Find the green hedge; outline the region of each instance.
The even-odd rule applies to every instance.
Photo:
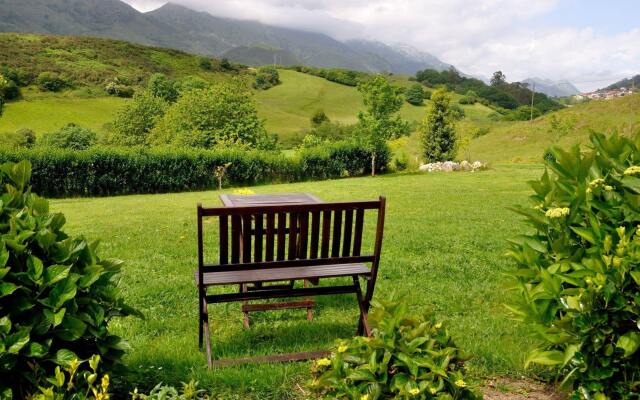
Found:
[[[98,148],[82,151],[47,149],[38,148],[33,150],[0,150],[0,163],[9,161],[30,160],[33,166],[32,186],[35,192],[48,197],[100,196],[148,193],[178,192],[216,188],[216,181],[213,171],[216,166],[231,163],[224,181],[228,185],[235,186],[277,182],[289,182],[316,179],[326,179],[365,174],[370,166],[371,158],[369,153],[361,147],[348,143],[336,143],[323,148],[303,150],[294,157],[288,157],[281,153],[228,149],[220,150],[160,149],[126,149]],[[383,171],[389,160],[389,151],[385,148],[378,152],[378,170]]]

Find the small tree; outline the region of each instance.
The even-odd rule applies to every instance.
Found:
[[[56,73],[50,72],[43,72],[37,76],[37,83],[41,90],[46,91],[57,92],[69,85],[68,81],[63,77]]]
[[[151,94],[157,97],[159,97],[169,102],[175,102],[179,95],[178,88],[176,82],[168,78],[164,74],[158,73],[152,75],[149,79],[147,87]]]
[[[135,94],[132,100],[129,101],[125,107],[118,112],[113,123],[114,130],[112,140],[114,142],[121,145],[143,145],[148,144],[148,134],[155,126],[157,122],[164,114],[169,104],[162,98],[158,97],[148,91],[144,91]]]
[[[424,98],[424,92],[423,87],[420,83],[416,83],[411,86],[407,91],[405,95],[407,102],[413,105],[422,105]]]
[[[326,122],[330,122],[329,118],[322,109],[317,109],[314,113],[311,118],[311,122],[312,126],[317,127],[322,124]]]
[[[278,70],[272,66],[263,66],[258,70],[253,87],[256,89],[266,90],[281,83]]]
[[[425,119],[420,128],[420,134],[426,162],[446,161],[451,159],[455,156],[457,149],[455,124],[456,116],[451,107],[451,96],[445,89],[439,89],[434,92]]]
[[[403,120],[397,113],[401,108],[403,103],[403,99],[399,89],[389,83],[387,79],[381,75],[377,75],[373,79],[363,82],[358,85],[358,91],[362,94],[365,111],[358,114],[358,118],[364,141],[371,151],[371,175],[375,176],[376,155],[379,148],[385,146],[387,140],[400,137],[409,133],[409,126],[408,122]]]
[[[54,132],[44,134],[39,142],[44,146],[56,148],[78,150],[85,150],[94,145],[97,141],[97,137],[96,133],[86,128],[81,127],[73,123],[71,123],[59,130]]]
[[[495,72],[494,72],[490,81],[491,85],[494,86],[498,86],[503,84],[506,83],[506,78],[505,74],[501,71],[497,71]]]

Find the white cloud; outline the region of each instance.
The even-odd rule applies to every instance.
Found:
[[[531,20],[553,11],[560,0],[311,0],[172,0],[178,3],[219,16],[258,20],[265,23],[326,33],[339,39],[358,37],[378,40],[389,43],[402,42],[431,53],[465,72],[486,77],[498,69],[505,72],[509,80],[519,80],[534,76],[553,79],[567,79],[584,83],[577,85],[584,90],[604,86],[607,82],[582,82],[608,78],[612,80],[640,72],[640,29],[635,29],[622,34],[608,35],[589,29],[536,27]],[[139,9],[148,10],[165,2],[156,0],[124,0]]]

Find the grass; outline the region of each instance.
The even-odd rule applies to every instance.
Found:
[[[376,198],[380,193],[388,196],[388,209],[380,276],[375,298],[385,297],[396,291],[406,294],[411,307],[416,313],[431,310],[449,326],[458,343],[476,357],[469,363],[475,377],[521,374],[524,354],[530,345],[525,328],[508,320],[502,305],[509,301],[508,280],[504,274],[512,265],[504,256],[505,240],[527,228],[505,207],[525,201],[530,192],[525,182],[540,175],[541,167],[533,165],[499,166],[483,173],[429,174],[403,174],[329,181],[264,186],[252,188],[258,193],[279,192],[311,192],[328,201]],[[142,377],[135,383],[148,386],[160,381],[175,383],[195,378],[205,387],[221,393],[234,393],[239,398],[272,399],[304,398],[297,384],[304,388],[309,376],[309,363],[246,366],[207,370],[204,354],[197,350],[197,297],[191,274],[196,264],[195,229],[195,203],[218,204],[218,191],[192,193],[56,200],[52,201],[52,209],[66,214],[69,232],[102,239],[101,255],[127,260],[120,285],[128,302],[147,314],[145,319],[114,320],[113,329],[130,341],[132,348],[126,362]],[[296,310],[255,314],[251,329],[243,330],[239,304],[217,305],[210,307],[215,357],[237,357],[268,353],[310,350],[329,347],[335,339],[352,335],[356,330],[357,307],[354,299],[344,296],[319,298],[314,322],[306,322],[304,311]]]

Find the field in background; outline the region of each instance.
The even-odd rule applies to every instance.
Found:
[[[530,345],[525,327],[515,324],[506,316],[503,304],[509,301],[508,280],[504,273],[513,266],[504,256],[505,240],[528,229],[516,214],[505,209],[512,204],[525,204],[531,191],[524,182],[540,175],[540,166],[502,166],[482,173],[428,174],[404,174],[330,181],[254,187],[255,192],[310,192],[327,201],[376,198],[381,193],[388,197],[388,209],[382,262],[376,295],[378,299],[394,292],[405,293],[412,309],[417,313],[432,311],[449,326],[458,343],[475,356],[470,365],[473,374],[478,380],[488,376],[522,374],[523,358]],[[146,375],[147,383],[188,381],[192,376],[205,387],[239,394],[237,398],[274,399],[306,398],[295,384],[303,386],[309,378],[309,363],[244,366],[207,371],[205,357],[197,348],[197,299],[192,272],[196,266],[195,209],[197,202],[212,205],[218,204],[218,191],[175,194],[56,200],[52,201],[52,210],[64,212],[68,222],[68,231],[102,239],[101,255],[126,260],[121,286],[128,303],[145,312],[147,319],[114,320],[114,330],[130,341],[132,349],[127,358],[130,368]],[[211,307],[213,347],[217,357],[237,357],[269,353],[325,349],[338,338],[352,336],[356,329],[357,307],[354,299],[344,296],[319,298],[314,322],[307,322],[305,311],[297,310],[256,314],[251,329],[243,330],[239,304],[217,305]]]

